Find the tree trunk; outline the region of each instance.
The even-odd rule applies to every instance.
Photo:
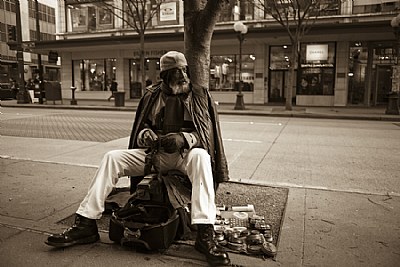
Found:
[[[221,9],[221,2],[216,0],[210,1],[203,1],[199,0],[197,1],[184,1],[184,28],[185,32],[184,36],[185,48],[185,53],[188,63],[191,82],[193,86],[193,91],[196,93],[202,93],[204,88],[209,88],[210,47],[212,36],[218,15]]]
[[[145,50],[144,52],[145,42],[144,33],[143,31],[140,35],[140,60],[141,78],[142,89],[141,91],[143,96],[144,94],[146,89],[145,82],[146,78],[145,59]]]
[[[192,36],[185,35],[185,54],[187,58],[189,67],[191,82],[193,86],[194,90],[201,88],[209,88],[209,78],[210,56],[210,40],[207,38],[200,40],[194,36],[195,34],[190,35]]]
[[[295,68],[297,64],[298,50],[298,41],[297,39],[292,41],[291,61],[291,62],[289,70],[289,79],[288,88],[286,92],[286,102],[285,109],[289,111],[293,109],[292,104],[292,100],[293,96],[292,91],[293,93],[293,87],[296,83],[296,81]]]

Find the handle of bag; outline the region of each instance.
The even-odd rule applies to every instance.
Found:
[[[148,213],[145,207],[141,205],[136,205],[138,206],[133,206],[126,210],[121,210],[119,211],[117,216],[122,219],[126,219],[130,217],[130,216],[145,215]]]
[[[144,223],[140,222],[136,222],[128,221],[124,219],[120,220],[120,221],[126,232],[126,229],[130,231],[126,233],[132,235],[138,235],[135,233],[136,234],[131,234],[135,232],[134,231],[130,229],[138,229],[135,231],[146,229],[144,230],[148,230],[159,227],[164,227],[164,226],[169,224],[170,222],[174,220],[179,216],[176,210],[175,210],[168,220],[166,222],[155,224]]]
[[[135,231],[130,230],[129,228],[125,227],[123,237],[122,236],[120,243],[122,247],[125,244],[130,242],[137,243],[144,245],[147,248],[145,249],[151,250],[151,248],[148,243],[140,239],[141,233],[140,229],[138,229]]]

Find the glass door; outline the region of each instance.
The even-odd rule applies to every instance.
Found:
[[[391,66],[385,65],[377,65],[376,78],[376,93],[377,91],[376,98],[376,103],[374,104],[383,104],[387,103],[387,96],[391,89],[391,81],[392,71]]]
[[[276,102],[280,103],[285,101],[285,93],[287,89],[288,74],[288,70],[272,70],[274,71],[270,71],[270,81],[268,94],[269,100],[269,102]]]

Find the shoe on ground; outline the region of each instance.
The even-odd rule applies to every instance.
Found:
[[[55,247],[67,247],[72,246],[78,244],[87,244],[97,242],[100,238],[98,231],[96,220],[92,219],[89,219],[77,214],[75,218],[75,222],[72,227],[66,229],[63,233],[59,234],[54,234],[50,235],[45,243],[48,245]]]

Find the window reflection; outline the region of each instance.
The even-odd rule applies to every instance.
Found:
[[[112,59],[94,59],[96,60],[88,59],[76,60],[73,62],[74,70],[74,76],[77,82],[78,82],[77,86],[78,90],[85,91],[108,91],[112,80],[116,80],[116,59],[110,58]]]
[[[354,0],[353,3],[353,14],[373,13],[380,12],[386,12],[398,10],[400,7],[400,2],[397,0],[398,1],[393,1],[371,0],[367,1],[363,0]]]
[[[239,65],[239,55],[215,55],[211,57],[210,70],[210,90],[219,91],[229,91],[238,90],[238,84],[240,80]],[[242,55],[242,73],[241,77],[243,82],[243,91],[253,91],[254,83],[254,67],[255,55]]]
[[[70,11],[71,14],[72,24],[73,29],[80,29],[78,28],[84,29],[87,25],[87,9],[85,8],[75,8]]]
[[[270,69],[273,70],[287,69],[289,68],[289,64],[291,51],[291,46],[284,45],[282,46],[277,46],[271,47],[270,58]]]
[[[111,11],[93,4],[88,3],[86,4],[68,4],[66,13],[68,21],[68,31],[76,32],[87,31],[91,31],[114,28],[114,17]]]
[[[297,89],[297,95],[334,95],[334,74],[335,52],[335,43],[318,43],[316,44],[301,44],[300,57],[300,64],[299,77]]]

